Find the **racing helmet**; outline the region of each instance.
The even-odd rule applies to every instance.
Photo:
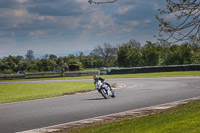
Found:
[[[94,80],[98,78],[98,76],[96,75],[94,75]]]

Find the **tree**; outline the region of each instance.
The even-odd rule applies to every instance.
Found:
[[[39,60],[36,64],[37,68],[39,68],[39,71],[53,71],[53,67],[52,66],[54,65],[52,65],[50,60],[46,59],[43,59]]]
[[[200,64],[200,42],[192,42],[194,41],[190,42],[193,53],[193,57],[194,59],[193,60],[193,64]]]
[[[32,61],[36,58],[35,57],[33,53],[35,53],[31,50],[28,50],[26,54],[27,55],[25,55],[27,60]]]
[[[130,52],[132,48],[131,49],[131,45],[127,44],[123,44],[119,49],[117,53],[118,57],[117,60],[120,67],[131,67],[131,61],[129,57],[130,57],[131,53],[132,52]]]
[[[67,64],[63,59],[62,57],[59,57],[56,62],[57,65],[56,70],[58,71],[62,71],[64,67],[68,66],[67,65]]]
[[[185,64],[192,64],[194,61],[194,55],[195,57],[194,53],[195,54],[192,48],[192,45],[186,42],[187,43],[184,43],[180,46],[182,59],[182,63]]]
[[[28,71],[29,69],[30,64],[31,66],[31,62],[27,60],[23,60],[25,61],[21,61],[18,65],[19,67],[19,71],[20,70]]]
[[[156,14],[156,18],[160,23],[160,27],[159,40],[163,40],[167,41],[170,40],[174,43],[179,42],[177,41],[182,41],[186,40],[193,39],[200,41],[200,18],[199,20],[200,12],[200,1],[198,0],[166,0],[167,4],[166,6],[166,10],[163,10],[159,9],[159,11],[161,15],[164,14],[172,15],[176,17],[176,20],[172,22],[168,20],[166,19],[168,18],[162,18],[157,15]]]
[[[80,52],[78,56],[77,57],[78,59],[82,64],[84,68],[89,68],[98,67],[100,66],[97,66],[98,59],[96,57],[96,59],[92,56],[91,55],[85,56],[83,52]]]
[[[57,59],[57,56],[53,54],[50,54],[49,57],[50,61],[51,60]]]
[[[0,72],[1,74],[4,70],[4,64],[3,60],[0,59]]]
[[[142,56],[140,43],[134,40],[131,40],[127,43],[126,43],[119,47],[119,49],[117,53],[118,57],[118,62],[119,66],[124,67],[132,67],[141,66],[141,63],[142,59],[141,61],[142,57],[141,59]]]
[[[131,46],[131,50],[128,52],[130,52],[129,59],[130,60],[132,61],[130,63],[132,67],[141,66],[142,59],[141,44],[137,41],[133,39],[131,40],[130,40],[128,44]]]
[[[50,55],[46,54],[41,58],[44,59],[48,59],[50,57],[48,56]]]
[[[16,57],[10,55],[7,57],[3,59],[5,60],[7,67],[7,69],[12,70],[12,72],[17,72],[18,70],[18,64],[20,61],[21,60]]]
[[[140,42],[137,41],[133,39],[129,41],[129,45],[130,44],[132,48],[141,48],[141,46]]]
[[[157,44],[153,43],[149,41],[148,41],[146,45],[142,48],[142,52],[143,58],[142,56],[143,60],[143,65],[146,66],[153,66],[160,65],[161,55],[159,50]]]
[[[170,47],[170,51],[168,52],[167,57],[165,60],[165,65],[182,65],[183,63],[181,55],[181,50],[179,45],[175,44]]]
[[[99,45],[94,49],[93,50],[90,54],[94,56],[100,57],[103,61],[104,62],[104,66],[108,67],[113,65],[116,59],[117,51],[118,50],[117,47],[112,46],[111,44],[105,43],[104,43],[103,47],[100,45]]]

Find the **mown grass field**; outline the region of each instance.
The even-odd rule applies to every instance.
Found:
[[[59,96],[63,96],[65,94],[63,93],[68,93],[86,90],[90,90],[94,89],[94,87],[93,83],[83,82],[75,82],[77,83],[71,82],[64,82],[60,83],[48,83],[24,84],[0,84],[0,103],[6,103],[13,102],[30,100],[37,99],[53,97]]]
[[[159,77],[175,77],[192,76],[200,76],[200,71],[184,71],[182,72],[168,72],[152,73],[144,73],[132,74],[128,74],[112,75],[102,75],[100,76],[107,79],[114,78],[142,78]],[[35,80],[56,80],[67,79],[65,80],[70,79],[93,79],[93,76],[84,76],[80,77],[66,77],[50,78],[44,78],[28,79],[23,79],[7,80],[0,80],[0,82],[15,81],[27,81],[32,80],[30,81]]]
[[[146,117],[136,118],[125,120],[104,124],[92,126],[85,128],[70,131],[70,133],[199,133],[200,131],[200,101],[196,102],[195,102],[184,105],[182,105],[174,109],[171,109],[167,111],[160,113],[152,115]]]

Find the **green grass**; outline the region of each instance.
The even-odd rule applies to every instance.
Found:
[[[71,82],[65,82],[63,83],[49,83],[25,84],[0,84],[0,103],[7,103],[11,102],[24,101],[28,100],[46,98],[60,96],[64,95],[64,93],[68,93],[86,90],[90,90],[94,89],[94,87],[93,83],[83,82],[75,82],[77,83]]]
[[[112,75],[99,75],[102,77],[107,78],[105,79],[114,78],[142,78],[159,77],[175,77],[192,76],[200,76],[200,71],[185,71],[181,72],[168,72],[152,73],[146,73],[132,74],[128,74]],[[94,77],[92,76],[83,76],[81,77],[66,77],[50,78],[44,78],[28,79],[23,79],[7,80],[0,80],[0,82],[15,81],[20,81],[37,80],[52,80],[69,79],[91,79]]]
[[[200,102],[198,101],[199,102],[195,102],[184,105],[182,105],[174,109],[169,110],[164,112],[148,116],[147,117],[135,118],[128,120],[124,120],[107,124],[103,124],[89,127],[81,129],[71,131],[71,133],[112,133],[163,133],[199,133],[200,131]]]
[[[181,72],[168,72],[152,73],[143,73],[133,74],[129,74],[113,75],[105,75],[102,77],[109,78],[144,78],[159,77],[176,77],[191,76],[200,76],[200,71],[185,71]]]

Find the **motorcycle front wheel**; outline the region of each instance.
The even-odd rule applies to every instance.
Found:
[[[116,95],[114,91],[114,89],[113,91],[109,83],[106,82],[105,84],[108,85],[109,89],[110,88],[112,94],[111,97],[114,98],[116,97]]]
[[[106,90],[105,89],[101,89],[100,91],[102,95],[105,99],[108,99],[109,98]]]

